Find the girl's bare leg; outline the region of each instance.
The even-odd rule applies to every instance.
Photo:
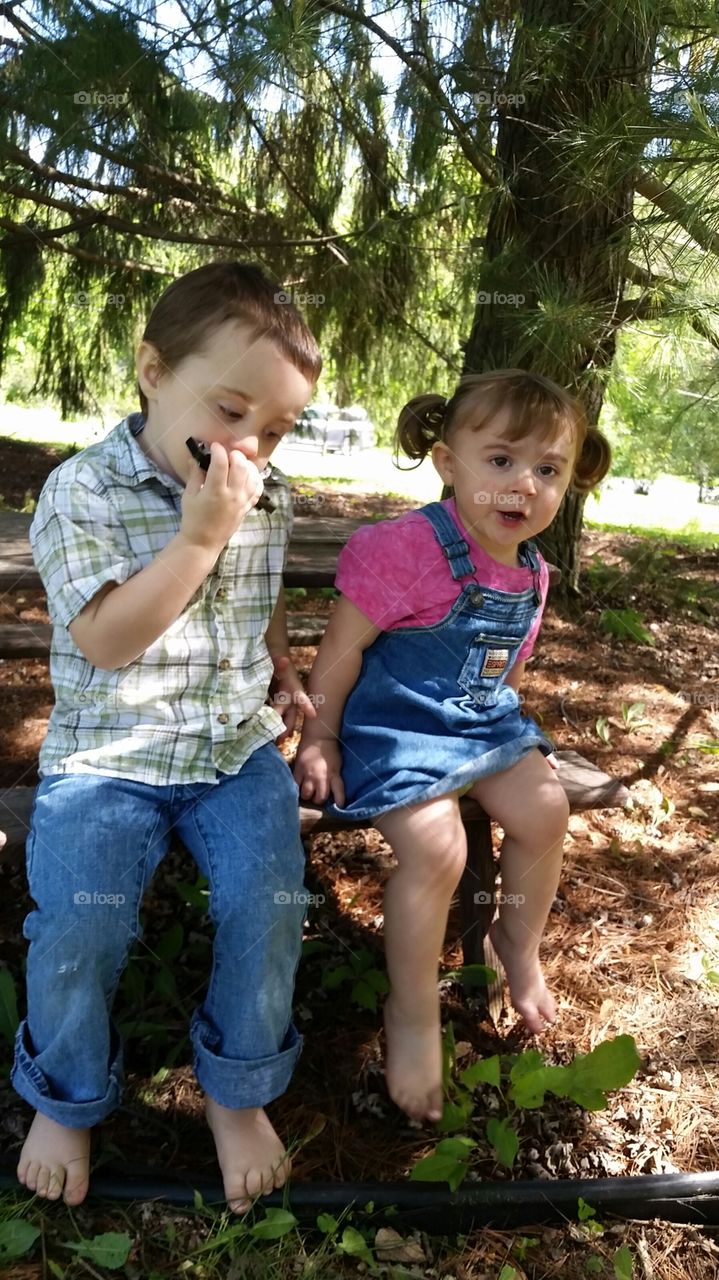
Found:
[[[505,832],[500,855],[502,890],[498,918],[491,927],[490,936],[506,972],[513,1006],[521,1014],[532,1031],[537,1033],[556,1018],[556,1004],[546,985],[539,959],[539,946],[559,879],[569,811],[566,795],[554,772],[538,750],[534,750],[507,771],[481,780],[474,784],[471,793]]]
[[[384,937],[391,992],[383,1008],[387,1048],[386,1077],[390,1096],[411,1118],[438,1120],[442,1113],[442,1068],[438,968],[451,900],[466,862],[466,839],[456,796],[449,796],[389,813],[377,819],[375,824],[392,847],[399,864],[384,890]]]

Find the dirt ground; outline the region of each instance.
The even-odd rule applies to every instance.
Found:
[[[719,657],[715,635],[719,611],[719,554],[630,535],[588,531],[583,544],[583,606],[576,620],[561,617],[550,604],[525,684],[526,706],[561,749],[573,748],[627,784],[631,799],[628,809],[572,815],[562,878],[544,940],[545,969],[559,1002],[558,1024],[533,1042],[510,1010],[496,1029],[479,1018],[476,1003],[451,979],[442,983],[444,1014],[468,1058],[537,1044],[552,1062],[563,1062],[618,1034],[634,1035],[643,1064],[636,1078],[592,1114],[560,1101],[520,1115],[520,1152],[512,1175],[494,1163],[479,1115],[466,1131],[478,1142],[471,1178],[605,1176],[719,1169],[716,1109],[719,984]],[[315,943],[300,967],[295,1015],[306,1044],[290,1089],[269,1111],[280,1131],[301,1141],[293,1166],[297,1180],[360,1181],[403,1179],[417,1157],[431,1150],[437,1135],[408,1123],[386,1097],[381,1066],[381,1013],[352,1007],[345,988],[323,989],[322,975],[351,951],[367,950],[382,967],[382,888],[394,862],[377,831],[314,837],[306,884],[326,900],[310,917],[306,936]],[[199,999],[206,978],[209,938],[206,920],[183,896],[182,886],[196,879],[190,860],[172,853],[153,883],[144,907],[147,949],[179,923],[191,945],[174,969],[179,1003],[147,980],[141,1026],[165,1019],[167,1044],[140,1031],[133,1036],[131,992],[125,991],[127,1096],[124,1109],[103,1126],[95,1154],[120,1170],[149,1166],[215,1176],[214,1156],[189,1064],[183,1018]],[[52,698],[46,662],[29,660],[1,661],[0,786],[32,784]],[[22,920],[30,905],[22,870],[0,865],[0,961],[22,982]],[[0,493],[8,505],[22,506],[57,460],[47,448],[0,444]],[[324,493],[323,514],[395,514],[405,507],[401,500]],[[654,643],[639,645],[617,639],[599,628],[604,610],[636,609]],[[6,1152],[18,1149],[29,1113],[7,1084],[1,1084],[0,1113]],[[43,597],[22,592],[0,598],[0,621],[46,622]],[[684,1276],[716,1275],[716,1256],[702,1240],[695,1271],[687,1247]],[[447,969],[461,963],[458,917],[452,916],[444,959]],[[320,593],[289,602],[304,613],[330,611],[331,601]],[[297,668],[306,676],[315,650],[294,650]],[[296,746],[296,736],[283,747],[290,759]]]

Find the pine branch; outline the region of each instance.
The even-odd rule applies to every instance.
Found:
[[[689,202],[674,190],[666,186],[652,174],[641,169],[636,175],[635,188],[639,193],[659,208],[675,222],[682,226],[698,245],[714,254],[719,256],[719,233],[715,231],[701,218],[696,213]]]
[[[172,243],[202,245],[236,250],[240,245],[281,248],[288,247],[326,247],[333,249],[332,241],[346,239],[338,235],[298,239],[276,240],[237,238],[226,238],[208,235],[202,236],[187,232],[174,232],[169,229],[126,219],[99,209],[92,212],[85,221],[88,225],[93,224],[135,236]],[[79,207],[71,201],[59,199],[13,183],[0,182],[0,191],[8,195],[63,212],[74,214]]]
[[[440,79],[423,62],[407,52],[402,44],[379,26],[375,21],[359,11],[351,9],[333,0],[320,0],[320,7],[327,12],[332,12],[350,22],[360,23],[385,43],[424,86],[439,104],[453,128],[456,139],[467,160],[486,182],[493,187],[497,186],[498,178],[493,158],[486,156],[474,146],[465,125],[441,87]]]
[[[95,263],[103,267],[141,273],[150,273],[158,276],[171,278],[174,273],[170,271],[145,262],[130,259],[110,258],[90,251],[72,247],[35,230],[26,224],[17,223],[8,218],[0,215],[0,228],[11,232],[11,240],[0,240],[0,247],[6,247],[8,243],[32,239],[39,240],[45,248],[77,258],[78,260]]]

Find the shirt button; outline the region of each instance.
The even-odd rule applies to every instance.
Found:
[[[229,716],[225,713],[220,713],[217,717],[218,723],[223,724],[227,724],[229,720]]]
[[[226,588],[220,587],[217,591],[215,597],[218,600],[222,601],[226,599],[227,593]]]
[[[229,659],[223,658],[218,665],[220,671],[226,671],[230,669],[231,663]]]

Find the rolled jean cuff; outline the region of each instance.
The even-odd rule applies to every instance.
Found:
[[[38,1066],[31,1050],[27,1021],[23,1020],[19,1025],[15,1041],[15,1057],[11,1075],[11,1082],[17,1093],[37,1111],[60,1124],[71,1128],[91,1128],[98,1124],[117,1108],[122,1098],[123,1086],[122,1053],[117,1035],[113,1034],[113,1042],[116,1047],[114,1058],[108,1069],[108,1087],[103,1097],[84,1101],[71,1101],[54,1097],[49,1083],[42,1070]]]
[[[303,1038],[291,1023],[279,1052],[271,1056],[258,1059],[239,1059],[222,1057],[216,1051],[220,1035],[196,1012],[192,1019],[190,1033],[193,1050],[193,1068],[198,1082],[205,1092],[222,1106],[234,1109],[262,1107],[286,1091],[302,1049]]]

